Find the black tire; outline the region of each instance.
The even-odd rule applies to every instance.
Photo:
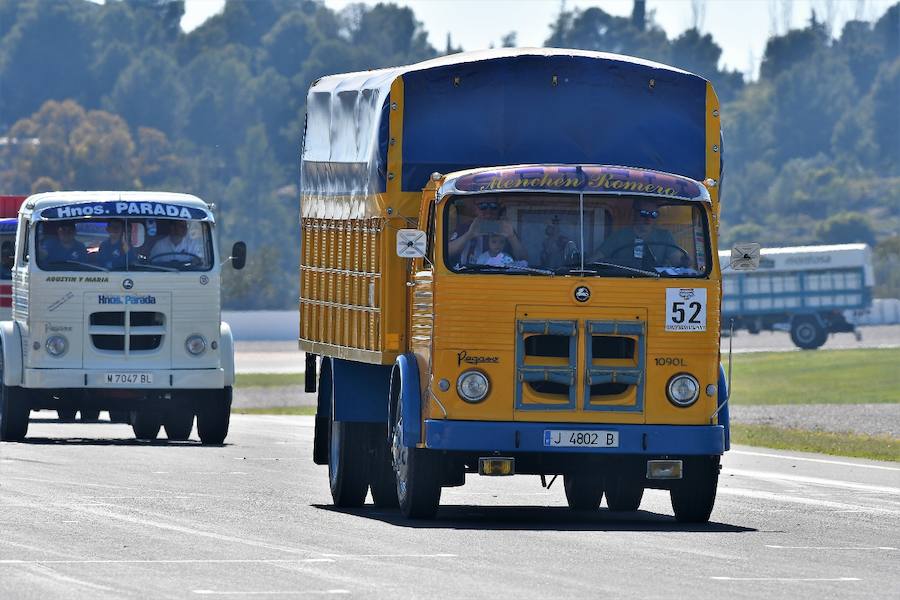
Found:
[[[598,509],[604,492],[602,479],[600,475],[584,473],[564,474],[564,489],[569,508],[573,510],[586,511],[594,511]]]
[[[374,504],[378,507],[385,508],[395,508],[399,506],[399,500],[397,494],[396,478],[393,469],[391,447],[387,435],[387,425],[373,424],[370,428],[370,447],[372,451],[369,483]]]
[[[713,457],[699,457],[685,460],[683,465],[684,471],[683,478],[670,492],[671,501],[676,520],[685,523],[708,523],[715,501],[719,468],[719,456]]]
[[[99,420],[100,410],[88,409],[80,409],[80,420],[83,422],[96,422]]]
[[[328,466],[331,495],[335,506],[347,508],[359,507],[364,504],[368,489],[367,468],[370,459],[369,450],[370,435],[367,423],[332,421],[331,425]]]
[[[816,349],[823,345],[827,339],[828,333],[819,323],[818,320],[812,317],[802,317],[794,320],[791,326],[790,334],[792,342],[798,347],[802,349],[809,350]]]
[[[0,368],[0,441],[21,441],[26,437],[29,425],[30,411],[26,395],[20,387],[7,386],[2,384],[2,368]]]
[[[77,409],[57,409],[56,412],[57,412],[58,420],[64,422],[74,422],[76,417]]]
[[[130,424],[130,412],[122,410],[117,411],[115,410],[109,410],[109,418],[111,423],[121,423]]]
[[[166,432],[167,438],[174,441],[183,441],[188,440],[193,427],[194,419],[194,414],[191,408],[178,407],[166,411],[163,420],[163,426]]]
[[[160,412],[149,410],[140,410],[131,412],[131,424],[135,437],[140,440],[156,440],[162,424],[162,416]]]
[[[615,477],[607,481],[605,492],[608,508],[612,511],[637,511],[640,505],[644,491],[644,487],[638,482],[631,478],[623,477]]]
[[[398,406],[392,428],[392,440],[391,444],[392,458],[397,488],[398,503],[402,514],[407,518],[422,519],[434,518],[440,503],[441,489],[440,472],[440,457],[431,450],[405,447],[403,439],[402,416]]]
[[[213,390],[208,393],[210,397],[203,402],[197,413],[197,431],[202,445],[222,445],[227,436],[230,422],[230,415],[232,400],[232,387],[228,386],[221,391]]]

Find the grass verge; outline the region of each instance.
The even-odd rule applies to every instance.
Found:
[[[314,415],[316,411],[316,407],[312,406],[298,406],[294,407],[281,407],[259,408],[233,408],[231,412],[235,414],[256,414],[285,415]]]
[[[900,462],[900,440],[887,436],[871,436],[855,434],[777,428],[765,425],[749,425],[731,424],[731,439],[732,443],[798,451],[811,452],[876,460]]]
[[[823,404],[900,403],[900,368],[900,348],[886,349],[862,349],[738,354],[734,356],[732,404]]]
[[[305,378],[303,373],[237,373],[236,378],[235,387],[279,387],[304,384]]]

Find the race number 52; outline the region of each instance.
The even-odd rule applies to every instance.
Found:
[[[707,313],[707,290],[703,288],[666,288],[666,320],[665,327],[666,331],[706,331]]]

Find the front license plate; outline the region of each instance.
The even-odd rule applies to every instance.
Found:
[[[105,378],[105,383],[110,384],[141,385],[149,385],[153,383],[153,373],[146,373],[128,372],[126,373],[106,373]]]
[[[544,447],[575,447],[602,448],[619,447],[619,436],[617,431],[577,430],[544,430]]]

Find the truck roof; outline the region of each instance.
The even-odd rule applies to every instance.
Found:
[[[810,270],[822,270],[839,268],[864,267],[871,269],[872,260],[870,247],[863,243],[766,248],[760,250],[760,263],[759,272],[768,272]],[[730,250],[721,250],[719,254],[721,264],[726,265],[730,260]],[[729,276],[738,273],[730,270],[724,270],[723,275]]]
[[[405,66],[322,77],[311,86],[307,100],[307,121],[301,165],[303,216],[359,218],[381,214],[385,207],[373,198],[387,190],[387,180],[399,182],[399,192],[420,192],[433,172],[448,173],[473,168],[525,164],[590,164],[623,165],[682,175],[699,182],[707,177],[707,143],[720,144],[718,121],[714,131],[707,119],[707,101],[715,96],[703,77],[655,62],[615,54],[552,48],[507,48],[455,54]],[[389,147],[397,156],[388,164]]]
[[[90,205],[109,202],[148,203],[179,205],[204,212],[204,220],[212,220],[211,205],[193,195],[182,193],[147,191],[65,191],[61,192],[49,192],[37,194],[28,197],[22,207],[22,213],[27,215],[39,213],[49,208],[63,206],[81,204]],[[129,216],[126,212],[120,216]],[[134,214],[140,216],[139,212]]]

